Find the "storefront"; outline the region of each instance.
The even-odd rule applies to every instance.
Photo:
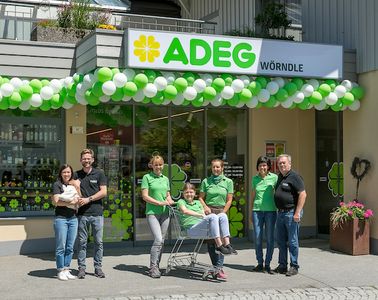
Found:
[[[166,166],[164,171],[171,181],[171,191],[174,199],[180,199],[183,182],[189,181],[197,185],[209,174],[209,163],[214,157],[225,160],[225,174],[234,180],[235,195],[229,215],[232,236],[242,238],[250,235],[249,190],[250,177],[255,173],[255,160],[264,153],[274,159],[280,153],[287,152],[293,156],[293,166],[305,179],[308,198],[302,233],[306,236],[315,236],[317,232],[316,207],[316,110],[337,112],[344,109],[357,110],[363,93],[361,88],[347,80],[343,81],[343,48],[337,46],[175,33],[134,30],[130,29],[126,35],[98,30],[77,45],[75,53],[76,73],[72,76],[47,80],[23,75],[23,68],[17,75],[1,81],[2,98],[0,102],[2,183],[0,209],[0,244],[6,246],[1,255],[8,253],[42,251],[53,245],[51,193],[51,184],[55,181],[60,164],[67,162],[80,169],[79,154],[82,148],[89,147],[96,151],[96,165],[104,170],[108,178],[108,197],[104,202],[105,240],[109,242],[129,241],[135,244],[151,239],[144,216],[144,204],[140,196],[141,177],[148,171],[148,159],[156,152],[165,158]],[[101,48],[106,48],[109,53],[102,54]],[[323,115],[317,114],[318,122]]]

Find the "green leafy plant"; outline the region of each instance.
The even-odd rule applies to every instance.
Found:
[[[373,212],[371,209],[367,209],[363,204],[358,202],[354,200],[348,203],[340,202],[339,206],[332,211],[331,216],[331,224],[334,229],[339,226],[341,226],[346,222],[350,221],[354,219],[368,219],[373,216]]]

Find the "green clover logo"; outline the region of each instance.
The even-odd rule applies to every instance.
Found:
[[[237,208],[233,206],[234,207],[231,207],[228,213],[229,220],[230,224],[230,233],[232,237],[234,237],[238,236],[238,232],[243,230],[244,226],[242,220],[243,222],[243,214],[240,212],[239,212]]]
[[[171,167],[171,176],[170,180],[171,186],[171,190],[170,192],[173,199],[179,199],[181,195],[181,191],[185,182],[187,178],[187,176],[185,172],[176,164],[172,164]],[[168,173],[168,165],[166,164],[165,163],[162,173],[169,178]]]
[[[132,214],[126,209],[117,209],[115,213],[111,215],[112,221],[112,227],[119,232],[122,232],[123,238],[124,239],[128,239],[130,236],[128,232],[127,231],[130,226],[132,226]]]
[[[334,162],[328,174],[328,187],[331,192],[332,192],[333,197],[340,196],[344,195],[343,194],[343,162],[338,163]]]

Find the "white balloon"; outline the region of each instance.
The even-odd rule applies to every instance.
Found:
[[[152,83],[148,83],[144,89],[143,90],[144,94],[146,97],[151,98],[155,96],[156,96],[157,92],[157,87]]]
[[[183,94],[184,98],[191,101],[192,100],[194,100],[197,96],[197,92],[195,88],[193,87],[188,87],[184,90]]]
[[[126,77],[128,81],[131,81],[135,76],[135,71],[131,69],[126,69],[121,72],[126,76]]]
[[[297,103],[301,103],[304,99],[305,97],[304,93],[300,91],[296,91],[293,96],[293,102]]]
[[[334,92],[330,92],[328,96],[326,96],[324,100],[325,100],[325,103],[329,105],[334,105],[338,101],[338,97],[337,96]]]
[[[53,90],[54,93],[59,93],[61,91],[62,87],[62,82],[61,84],[60,80],[54,79],[50,81],[49,85]],[[78,85],[80,84],[81,86],[80,82]]]
[[[168,83],[167,79],[164,77],[160,76],[158,77],[154,80],[154,84],[156,87],[158,91],[162,91],[167,87]]]
[[[81,94],[77,93],[75,94],[75,98],[79,103],[82,102],[86,101],[85,96]]]
[[[247,102],[246,101],[246,106],[250,108],[255,108],[258,104],[259,100],[258,100],[257,96],[253,96],[255,97],[251,97],[253,98]]]
[[[319,87],[319,81],[315,79],[311,79],[307,81],[307,84],[311,84],[309,85],[313,86],[314,90],[317,90]]]
[[[359,86],[358,83],[354,82],[352,82],[352,88]]]
[[[41,106],[43,101],[40,94],[33,94],[30,99],[30,103],[32,105],[30,106],[37,107]]]
[[[305,97],[310,97],[314,91],[314,87],[310,84],[307,83],[302,86],[301,90],[303,93]]]
[[[262,103],[264,103],[268,101],[270,97],[270,95],[269,91],[265,89],[261,89],[260,93],[257,96],[258,101]]]
[[[111,98],[109,97],[111,96],[103,95],[99,97],[99,101],[103,103],[105,103],[109,102]]]
[[[250,83],[250,80],[248,76],[246,75],[240,75],[242,76],[238,76],[238,79],[242,80],[244,84],[245,89]]]
[[[26,80],[22,80],[23,85],[29,85],[30,81],[25,79]]]
[[[83,77],[83,84],[90,86],[95,82],[95,78],[93,74],[91,73],[87,74]]]
[[[337,96],[339,98],[345,97],[344,96],[347,91],[346,88],[342,85],[338,85],[337,87],[336,85],[334,92]]]
[[[203,74],[201,74],[200,77],[203,78],[201,79],[205,81],[206,85],[207,86],[211,86],[213,79],[212,75],[211,75],[207,73]]]
[[[233,88],[229,86],[225,86],[223,90],[222,90],[220,94],[223,99],[227,99],[227,100],[232,98],[234,96],[235,92]]]
[[[69,109],[73,107],[74,105],[73,104],[68,102],[64,102],[62,106],[64,109]]]
[[[131,100],[133,98],[129,96],[127,96],[125,95],[122,99],[123,102],[127,102]]]
[[[240,108],[244,106],[246,104],[242,101],[238,101],[240,102],[236,105],[235,106],[236,108]]]
[[[279,89],[279,85],[278,83],[274,81],[271,81],[267,84],[266,89],[270,94],[271,95],[273,95],[277,93]]]
[[[162,104],[163,105],[167,105],[172,101],[169,99],[165,99]]]
[[[168,84],[172,84],[175,80],[176,78],[174,74],[175,73],[169,72],[162,72],[163,77],[164,76],[163,78],[165,78]]]
[[[8,97],[11,96],[14,91],[14,88],[12,84],[8,83],[4,83],[3,85],[2,83],[0,90],[2,94],[4,97]]]
[[[1,92],[1,89],[0,91],[0,102],[2,100],[3,96]]]
[[[136,102],[142,102],[145,97],[143,90],[138,90],[138,92],[133,96],[133,100]]]
[[[294,97],[292,96],[290,97],[288,97],[285,101],[281,102],[281,106],[285,108],[289,108],[293,105],[294,101]]]
[[[349,80],[344,80],[341,82],[341,86],[342,85],[347,89],[345,90],[350,91],[353,87],[353,85],[351,81]]]
[[[48,100],[52,98],[50,97],[52,97],[54,93],[53,89],[49,86],[45,86],[41,88],[40,92],[41,98],[44,100]]]
[[[214,99],[210,102],[213,106],[217,107],[221,105],[222,105],[223,100],[219,94],[217,94]]]
[[[236,79],[232,81],[231,86],[234,90],[234,92],[238,93],[241,92],[244,87],[244,85],[243,81],[239,79]]]
[[[75,99],[79,102],[78,103],[85,106],[86,105],[88,105],[88,102],[85,98],[85,97],[80,96]]]
[[[25,100],[21,102],[19,106],[19,107],[22,111],[26,111],[30,109],[31,104],[30,104],[29,100]]]
[[[120,88],[124,86],[128,80],[127,76],[123,73],[118,73],[114,75],[113,80],[113,81],[116,86],[116,87]]]
[[[206,80],[200,79],[196,79],[193,84],[193,86],[196,90],[198,93],[202,93],[205,89],[207,85],[205,81]]]
[[[279,89],[280,88],[284,87],[285,83],[285,80],[281,77],[276,77],[275,79],[274,77],[274,82],[275,82],[279,85]]]
[[[210,102],[209,100],[204,100],[202,106],[207,106],[211,103]]]
[[[12,78],[10,81],[10,85],[11,83],[17,92],[18,90],[23,84],[22,80],[17,77]]]
[[[107,81],[103,83],[102,88],[102,92],[106,95],[110,96],[114,94],[116,90],[116,86],[113,81]]]
[[[184,94],[179,93],[172,101],[173,104],[177,105],[181,105],[185,100],[184,96],[182,95]]]
[[[315,107],[314,105],[315,109],[320,111],[325,109],[327,105],[328,104],[324,101],[319,102],[321,103],[315,105]]]
[[[347,107],[352,111],[357,111],[360,107],[360,101],[356,99],[357,100],[354,100],[352,104]]]
[[[79,83],[76,88],[76,94],[83,95],[84,97],[86,90],[89,88],[87,88],[81,83]]]
[[[64,81],[64,86],[67,87],[72,83],[74,82],[73,78],[70,76],[69,76],[65,78]]]

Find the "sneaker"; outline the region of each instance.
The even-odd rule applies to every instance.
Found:
[[[68,279],[64,270],[59,272],[58,273],[57,278],[62,281],[68,281]]]
[[[67,279],[71,280],[75,280],[76,278],[77,277],[71,274],[69,269],[67,269],[64,271],[67,278]]]
[[[264,270],[265,272],[266,273],[272,275],[274,275],[275,274],[271,268],[269,267],[271,266],[265,266]]]
[[[227,276],[223,270],[224,269],[220,269],[218,273],[217,274],[217,279],[226,280],[227,278]]]
[[[263,272],[264,268],[263,269],[263,265],[259,264],[253,268],[253,272]]]
[[[160,271],[158,267],[151,267],[149,271],[149,276],[152,278],[160,278],[161,276],[161,275]]]
[[[287,268],[286,268],[279,266],[273,270],[275,271],[273,272],[280,274],[286,274],[287,272]]]
[[[231,244],[228,244],[228,245],[224,247],[228,248],[231,252],[231,254],[236,255],[239,253],[233,248]]]
[[[95,268],[95,276],[99,278],[105,278],[105,275],[101,268]]]
[[[232,253],[230,249],[222,245],[220,247],[216,247],[215,251],[218,255],[220,253],[224,255],[231,255]]]
[[[78,272],[77,278],[80,279],[84,279],[86,274],[85,269],[81,268],[80,269],[79,267]]]
[[[286,276],[294,276],[298,274],[298,269],[295,267],[291,266],[287,272],[286,271]]]

